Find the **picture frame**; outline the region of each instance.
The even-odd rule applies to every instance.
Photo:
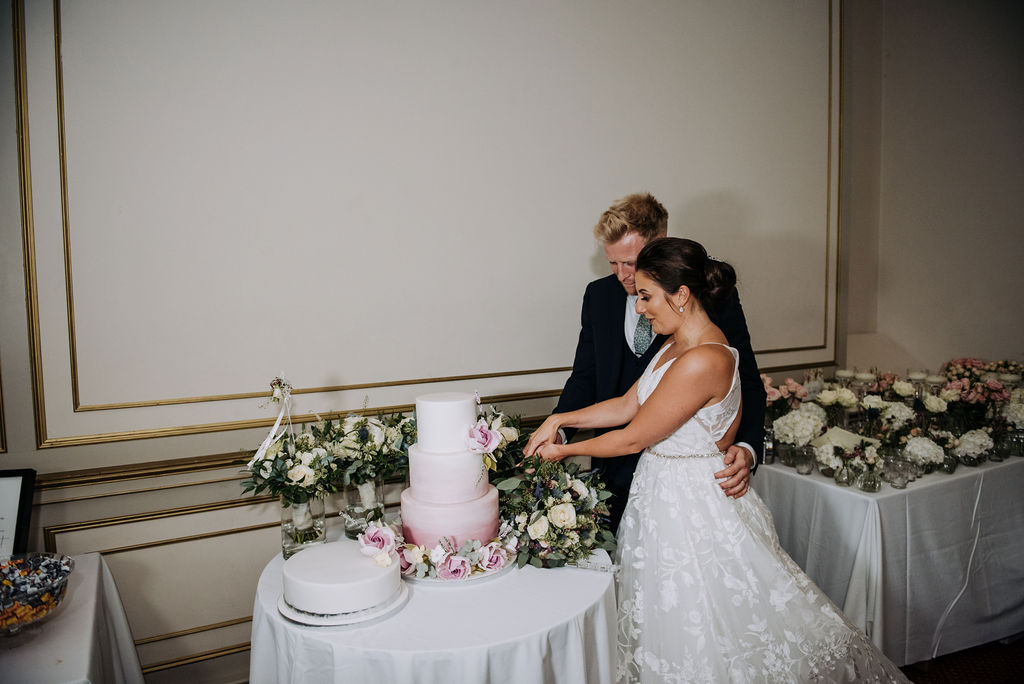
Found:
[[[23,553],[27,551],[36,472],[32,469],[17,469],[15,470],[0,470],[0,558],[6,558],[13,554]]]

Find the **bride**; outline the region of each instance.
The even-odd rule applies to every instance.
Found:
[[[644,450],[636,471],[618,535],[619,588],[617,680],[621,682],[908,681],[896,666],[853,626],[779,546],[770,513],[753,490],[737,500],[724,495],[712,475],[723,466],[720,446],[731,445],[742,406],[736,352],[705,312],[735,288],[736,274],[730,265],[710,258],[700,243],[678,238],[661,238],[647,244],[636,259],[637,311],[651,321],[653,332],[670,336],[638,381],[625,395],[580,410],[550,416],[531,437],[524,453],[556,461],[572,455],[607,457]],[[586,441],[556,445],[555,437],[560,427],[591,428],[626,425]]]

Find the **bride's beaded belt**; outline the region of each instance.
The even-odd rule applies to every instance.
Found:
[[[648,448],[645,452],[657,457],[669,459],[710,458],[722,458],[722,452],[697,453],[693,454],[668,454],[659,452]]]

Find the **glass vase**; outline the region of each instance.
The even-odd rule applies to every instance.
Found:
[[[773,429],[770,424],[765,427],[765,434],[763,446],[763,458],[762,463],[767,464],[772,464],[775,462],[776,454],[774,434]]]
[[[951,474],[955,472],[959,464],[959,462],[955,455],[946,450],[943,462],[939,466],[939,470],[947,474]]]
[[[835,472],[834,479],[837,485],[842,486],[850,486],[854,484],[856,477],[855,471],[845,464]]]
[[[813,447],[808,445],[795,448],[794,459],[794,468],[798,474],[807,475],[813,473],[815,462],[815,452]]]
[[[970,455],[964,454],[957,457],[961,464],[970,467],[975,467],[981,465],[986,459],[986,453],[979,453],[981,454]]]
[[[313,545],[325,543],[326,539],[325,508],[323,498],[314,498],[304,502],[292,502],[284,496],[280,496],[281,512],[281,529],[282,553],[285,559],[290,557],[299,551]]]
[[[795,457],[797,448],[794,444],[783,442],[776,442],[777,459],[782,464],[789,467],[793,467],[795,462]]]
[[[344,518],[345,536],[351,539],[355,539],[364,532],[369,523],[383,518],[384,499],[383,494],[383,478],[378,477],[359,484],[352,483],[344,487],[344,509],[341,516]]]
[[[880,475],[873,470],[865,470],[857,476],[856,483],[857,487],[863,491],[868,492],[879,492],[882,482]]]

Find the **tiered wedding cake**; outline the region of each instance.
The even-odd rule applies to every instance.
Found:
[[[451,539],[456,549],[465,541],[476,540],[486,543],[498,535],[498,491],[489,482],[481,455],[466,448],[470,430],[477,420],[476,402],[474,395],[463,393],[436,393],[418,397],[416,401],[417,443],[409,447],[409,467],[410,487],[401,493],[401,512],[405,542],[432,549],[444,538]]]

